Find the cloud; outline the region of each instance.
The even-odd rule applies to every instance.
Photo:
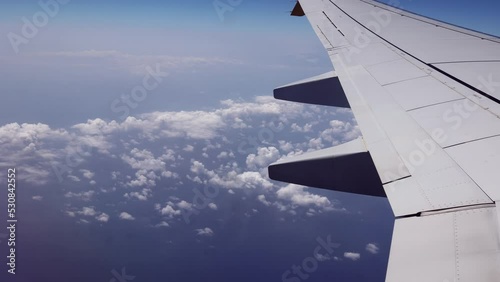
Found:
[[[144,75],[146,66],[150,65],[159,64],[162,68],[166,70],[189,69],[198,68],[202,66],[213,65],[242,64],[240,60],[215,57],[176,56],[164,55],[138,55],[125,53],[115,50],[92,50],[52,52],[34,53],[31,56],[54,58],[56,57],[61,58],[80,59],[84,61],[86,65],[93,64],[97,67],[101,67],[105,63],[111,63],[112,67],[126,70],[139,75]],[[90,62],[89,59],[95,59]]]
[[[361,255],[359,253],[349,252],[345,252],[344,255],[344,257],[353,261],[356,261],[360,259]]]
[[[280,154],[278,150],[274,147],[260,147],[262,148],[258,148],[257,155],[255,154],[251,154],[247,156],[246,163],[248,168],[252,169],[256,169],[266,167],[270,164],[276,161],[280,158]]]
[[[315,256],[316,259],[321,262],[329,260],[331,260],[331,257],[327,254],[323,255],[319,253],[316,253]]]
[[[210,203],[209,202],[208,207],[213,210],[217,210],[218,208],[216,204],[214,203]]]
[[[147,188],[143,188],[140,192],[132,192],[126,193],[125,192],[124,197],[129,199],[134,198],[138,199],[136,200],[144,201],[148,200],[148,198],[152,197],[152,190]]]
[[[215,171],[207,169],[203,163],[199,161],[194,160],[191,166],[191,172],[192,172],[198,175],[205,175],[208,179],[207,183],[209,184],[228,189],[235,189],[248,188],[255,189],[259,187],[269,189],[273,187],[273,184],[267,179],[262,176],[259,172],[251,171],[247,171],[240,173],[234,169],[226,172],[225,174],[218,173]]]
[[[41,201],[43,198],[43,196],[35,195],[37,196],[33,196],[32,199],[37,201]]]
[[[358,126],[352,124],[356,122],[353,122],[345,120],[331,120],[329,123],[330,127],[322,131],[319,135],[321,139],[331,143],[333,145],[337,145],[344,142],[352,140],[356,138],[361,134]]]
[[[75,182],[79,182],[81,181],[79,177],[72,175],[68,175],[67,178]]]
[[[177,210],[173,208],[174,207],[169,204],[166,205],[166,206],[162,208],[157,205],[157,210],[159,210],[160,214],[166,216],[170,217],[171,218],[177,215],[181,215],[181,210]]]
[[[197,235],[202,236],[213,236],[214,234],[213,230],[208,227],[207,227],[200,229],[196,229]]]
[[[0,127],[0,140],[3,146],[10,147],[19,144],[25,145],[25,148],[33,147],[37,147],[41,145],[41,141],[45,139],[58,140],[66,140],[69,136],[68,132],[62,129],[52,130],[48,125],[39,123],[35,124],[29,124],[25,123],[21,124],[16,123],[12,123]]]
[[[47,164],[43,165],[24,165],[23,168],[23,174],[20,175],[19,178],[26,182],[30,184],[37,185],[44,185],[48,183],[48,178],[51,173],[49,169],[47,168],[51,167]],[[17,166],[15,165],[9,165],[12,166]]]
[[[135,220],[135,217],[134,217],[128,213],[126,212],[121,212],[119,216],[120,219],[125,220]]]
[[[170,226],[167,222],[163,221],[155,225],[156,228],[164,227],[168,227]]]
[[[84,201],[94,201],[99,193],[116,193],[118,197],[126,197],[126,204],[136,201],[147,201],[156,195],[160,189],[176,189],[190,184],[227,189],[228,193],[233,194],[238,189],[245,190],[249,197],[284,212],[302,211],[309,216],[317,215],[323,212],[339,210],[336,202],[298,185],[285,185],[271,181],[267,174],[267,166],[285,154],[292,155],[343,140],[356,129],[350,118],[343,122],[338,111],[275,100],[269,96],[260,96],[251,101],[223,100],[217,109],[193,111],[174,111],[152,112],[128,117],[121,121],[92,119],[64,129],[54,129],[44,124],[8,124],[0,127],[0,164],[23,167],[22,181],[35,185],[44,185],[61,179],[79,187],[82,179],[95,184],[95,191],[65,191],[66,200],[76,199]],[[179,216],[189,203],[172,200],[176,203],[163,203],[157,210],[160,215],[169,218]],[[111,175],[110,179],[99,180],[99,183],[92,182],[106,167],[93,171],[82,167],[98,159],[113,165],[109,171],[103,171],[104,175]],[[257,143],[250,152],[238,152],[239,141],[252,139]],[[292,137],[285,140],[276,140],[278,130],[288,129],[293,123],[298,132],[288,132]],[[116,56],[112,52],[99,54],[90,52],[83,56]],[[263,138],[263,131],[275,134],[268,138]],[[209,208],[220,209],[214,202]],[[316,131],[317,128],[327,128],[323,131]],[[204,159],[202,153],[210,158]],[[189,172],[181,171],[187,167]],[[79,215],[81,211],[72,210]]]
[[[218,156],[217,154],[217,158],[220,159],[225,159],[229,157],[231,155],[227,152],[223,151],[224,152],[220,152]],[[231,156],[234,157],[234,154]]]
[[[91,170],[84,169],[80,169],[80,171],[84,177],[88,179],[92,179],[94,177],[95,173],[90,171]]]
[[[365,250],[373,254],[377,254],[379,251],[379,247],[374,243],[369,243],[368,245],[367,243]]]
[[[293,150],[294,148],[293,144],[289,142],[282,140],[280,140],[278,141],[280,150],[284,151],[285,152],[289,152]]]
[[[78,177],[70,174],[72,169],[76,168],[88,158],[92,157],[95,152],[108,156],[120,149],[125,142],[117,142],[122,134],[133,135],[132,140],[149,141],[174,138],[182,138],[184,143],[190,140],[202,140],[223,139],[220,134],[231,129],[242,130],[240,126],[234,127],[236,120],[248,122],[259,118],[266,122],[259,126],[269,129],[273,123],[285,123],[294,118],[303,118],[307,116],[304,105],[276,100],[267,96],[260,96],[249,102],[236,102],[232,100],[223,100],[219,109],[200,111],[171,111],[146,113],[134,117],[130,116],[121,121],[106,121],[100,118],[90,119],[83,123],[78,123],[66,129],[53,129],[45,124],[25,124],[12,123],[0,127],[1,159],[0,164],[9,165],[23,164],[22,180],[35,185],[45,185],[53,176],[60,177],[67,175],[71,181],[79,181]],[[128,183],[133,187],[152,186],[157,179],[148,178],[147,174],[154,170],[157,177],[177,176],[164,168],[172,158],[172,154],[168,152],[155,156],[150,152],[139,148],[134,148],[128,153],[118,152],[119,157],[135,170],[146,170]],[[248,164],[251,168],[264,166],[271,161],[275,160],[278,153],[275,147],[264,147],[248,159]],[[119,56],[117,52],[86,51],[78,54],[68,53],[58,54],[65,56],[95,56],[100,57]],[[90,179],[94,177],[94,172],[82,168],[83,177]],[[186,145],[183,150],[188,151],[194,150],[194,145]],[[233,153],[229,151],[219,157],[231,157]],[[225,183],[225,186],[233,186],[238,184]],[[274,115],[278,121],[269,121]],[[137,145],[142,142],[135,141]]]
[[[270,206],[272,203],[266,200],[266,199],[265,195],[258,195],[257,197],[258,201],[259,201],[263,204],[267,206]]]
[[[262,188],[269,189],[273,187],[273,184],[269,180],[265,178],[258,172],[246,171],[242,173],[239,173],[235,171],[231,171],[226,174],[221,176],[217,175],[213,175],[208,182],[213,185],[217,185],[224,188],[229,189],[243,189],[241,188],[253,189]]]
[[[152,170],[155,171],[163,170],[165,166],[165,162],[159,158],[155,158],[152,152],[145,149],[141,150],[137,148],[135,148],[130,151],[130,155],[123,155],[122,160],[133,168],[136,169]]]
[[[182,137],[190,139],[212,139],[216,137],[221,129],[226,126],[222,116],[216,112],[202,111],[180,111],[178,112],[156,112],[144,114],[139,117],[142,119],[136,119],[132,117],[127,118],[120,126],[123,127],[125,126],[136,127],[140,125],[143,126],[142,130],[148,133],[152,134],[157,131],[158,137],[151,136],[152,138],[163,137]]]
[[[132,168],[136,169],[135,178],[130,180],[127,184],[127,186],[134,187],[152,187],[156,186],[157,181],[163,178],[177,178],[179,174],[166,170],[166,161],[175,161],[174,151],[169,149],[168,149],[162,154],[157,157],[151,152],[145,149],[133,148],[129,154],[122,154],[121,159]],[[143,189],[141,196],[137,193],[128,196],[134,196],[141,200],[145,200],[150,196],[147,190]]]
[[[177,206],[182,209],[188,209],[186,210],[192,209],[192,204],[187,202],[183,200],[181,200],[178,204],[177,202]]]
[[[183,151],[188,152],[193,152],[194,148],[192,145],[186,145],[183,149]]]
[[[77,212],[80,214],[86,216],[95,216],[97,213],[95,209],[93,208],[95,207],[83,207],[81,211]]]
[[[278,199],[290,201],[294,205],[306,207],[307,206],[315,206],[322,209],[322,210],[329,211],[335,210],[335,207],[327,197],[321,196],[305,191],[306,188],[302,186],[294,184],[289,184],[284,187],[279,189],[276,193]]]
[[[100,215],[96,217],[97,220],[101,222],[108,222],[109,218],[109,215],[105,213],[101,213]]]
[[[295,123],[294,122],[291,126],[292,132],[297,132],[306,133],[311,131],[313,125],[308,123],[306,124],[302,127],[300,126]]]
[[[67,198],[75,198],[84,201],[90,201],[95,193],[96,192],[91,190],[89,191],[76,193],[72,192],[67,192],[64,196]]]

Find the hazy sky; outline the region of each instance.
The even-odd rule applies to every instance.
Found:
[[[272,97],[272,88],[297,80],[329,71],[333,68],[306,18],[288,17],[293,1],[220,1],[233,4],[225,13],[218,12],[212,0],[169,1],[133,0],[83,1],[74,0],[60,5],[57,12],[25,42],[12,46],[8,34],[23,32],[23,17],[32,20],[42,9],[37,1],[2,1],[0,5],[0,156],[0,168],[15,167],[18,172],[18,260],[16,280],[6,275],[5,256],[8,250],[0,232],[1,281],[117,281],[122,272],[135,277],[132,281],[278,281],[293,267],[313,256],[319,265],[306,281],[382,281],[385,275],[394,218],[387,200],[309,188],[270,181],[267,176],[267,166],[281,157],[329,147],[357,138],[359,131],[351,112],[343,110],[276,101]],[[499,35],[500,20],[497,16],[500,4],[487,1],[400,1],[405,9],[484,32]],[[335,245],[332,251],[314,255],[314,249],[328,241]],[[139,100],[131,100],[131,93],[141,86],[148,89]],[[0,217],[5,218],[6,202],[1,200]]]

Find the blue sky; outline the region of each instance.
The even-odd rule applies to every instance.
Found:
[[[20,45],[16,55],[6,35],[21,30],[23,17],[31,18],[41,9],[36,1],[3,1],[0,6],[0,94],[3,100],[0,106],[0,168],[16,167],[18,171],[18,273],[14,279],[1,270],[2,281],[111,281],[123,269],[137,281],[279,281],[294,267],[313,257],[319,264],[306,281],[384,281],[394,216],[386,199],[358,196],[274,182],[267,178],[266,166],[284,156],[333,146],[356,138],[360,133],[350,111],[276,101],[272,97],[272,88],[331,70],[327,55],[306,19],[287,16],[294,3],[289,1],[232,1],[234,7],[220,16],[210,0],[172,1],[73,1],[60,6],[58,13],[25,44]],[[489,1],[422,1],[400,1],[405,9],[459,25],[498,35],[500,4]],[[130,101],[131,92],[146,81],[149,91],[139,100]],[[333,252],[322,251],[320,257],[312,254],[325,240],[336,244]],[[2,257],[7,253],[5,242],[0,236]],[[5,218],[6,203],[2,200],[0,217]]]

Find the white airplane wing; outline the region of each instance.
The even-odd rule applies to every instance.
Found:
[[[279,161],[269,167],[269,175],[272,179],[315,187],[388,198],[396,217],[386,281],[500,281],[500,38],[434,20],[370,0],[300,0],[291,15],[306,16],[328,53],[336,71],[277,88],[273,94],[279,99],[324,105],[351,108],[362,132],[362,138],[339,146]]]

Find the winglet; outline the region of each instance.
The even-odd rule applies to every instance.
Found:
[[[298,0],[296,3],[296,4],[293,9],[291,13],[292,16],[304,16],[305,14]]]
[[[361,138],[330,148],[307,153],[294,157],[276,162],[268,167],[269,177],[274,180],[320,188],[339,191],[373,196],[386,197],[381,181],[369,152],[368,152],[362,139]]]
[[[332,71],[327,73],[292,83],[275,89],[274,92],[274,97],[277,99],[298,102],[321,105],[347,108],[351,108],[349,104],[341,84],[335,72]]]

